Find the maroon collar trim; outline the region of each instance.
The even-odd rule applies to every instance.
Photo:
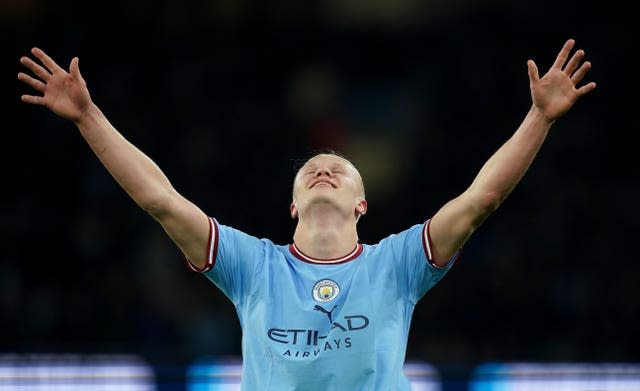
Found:
[[[320,259],[311,257],[305,254],[293,243],[289,245],[289,249],[292,254],[297,258],[305,262],[315,264],[332,265],[345,263],[354,259],[358,257],[362,253],[363,249],[362,244],[358,243],[353,251],[343,257],[331,259]]]

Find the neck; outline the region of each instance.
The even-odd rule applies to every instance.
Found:
[[[326,260],[339,258],[351,252],[356,248],[358,241],[358,237],[356,227],[356,221],[354,216],[344,216],[323,208],[318,208],[306,214],[299,216],[293,239],[297,248],[305,254],[319,260],[326,259]]]

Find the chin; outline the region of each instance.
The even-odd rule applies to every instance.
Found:
[[[308,203],[309,205],[318,204],[333,204],[337,203],[337,199],[330,194],[317,194],[312,197],[311,196]]]
[[[313,208],[317,207],[326,208],[326,207],[338,209],[344,209],[346,206],[344,201],[337,197],[333,194],[329,193],[323,194],[316,194],[309,198],[305,204],[307,208]]]

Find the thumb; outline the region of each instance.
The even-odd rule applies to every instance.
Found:
[[[539,80],[539,76],[538,69],[534,61],[532,60],[528,60],[527,63],[528,71],[528,75],[531,82],[536,82]]]
[[[75,77],[82,78],[79,69],[79,59],[78,57],[74,57],[71,61],[69,69],[71,76]]]

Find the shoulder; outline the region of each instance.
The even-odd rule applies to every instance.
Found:
[[[415,224],[405,229],[398,232],[393,233],[381,239],[378,243],[372,244],[367,246],[372,249],[381,248],[403,244],[403,243],[412,241],[414,239],[421,239],[423,235],[426,225],[426,223],[418,223],[420,224]]]

